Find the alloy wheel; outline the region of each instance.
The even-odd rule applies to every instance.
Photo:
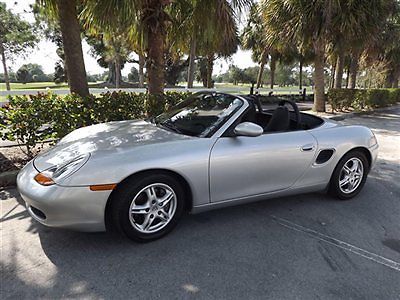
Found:
[[[147,234],[156,232],[168,225],[175,213],[177,205],[177,198],[173,189],[169,186],[163,183],[155,183],[147,186],[138,192],[132,201],[129,210],[129,219],[132,225],[139,231]]]
[[[342,192],[346,194],[350,194],[356,190],[360,184],[363,178],[364,172],[364,167],[362,162],[359,158],[353,157],[348,160],[343,166],[339,178],[339,187]]]

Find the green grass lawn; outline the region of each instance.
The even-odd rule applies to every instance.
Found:
[[[68,85],[64,83],[58,85],[53,82],[33,82],[24,84],[20,83],[11,83],[11,90],[31,90],[44,91],[48,88],[52,90],[68,90]],[[236,94],[248,94],[250,90],[251,84],[242,84],[234,85],[231,83],[215,83],[215,90],[223,90],[224,92]],[[283,87],[275,86],[274,91],[275,94],[298,94],[298,87],[296,86]],[[0,83],[0,90],[5,91],[5,83]],[[195,88],[203,89],[202,85],[199,83],[195,83]],[[183,88],[186,86],[186,82],[181,82],[177,85]],[[263,94],[266,93],[269,88],[270,87],[266,85],[262,91]],[[306,88],[308,94],[312,92],[312,88],[308,86],[304,88]],[[6,96],[0,96],[0,102],[6,101]],[[96,83],[89,83],[89,87],[94,84]]]
[[[68,89],[68,85],[66,83],[60,84],[58,84],[58,85],[53,82],[31,82],[33,83],[28,83],[24,84],[20,83],[11,83],[11,90],[39,90],[46,89],[47,87],[51,89]],[[4,90],[7,88],[6,87],[5,83],[0,83],[0,90]]]

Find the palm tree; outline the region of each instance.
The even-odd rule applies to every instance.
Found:
[[[259,63],[259,71],[257,76],[256,89],[260,88],[262,84],[262,79],[265,66],[268,61],[269,55],[269,50],[266,44],[265,37],[265,29],[264,24],[262,21],[262,17],[260,12],[260,8],[258,4],[254,4],[250,9],[250,11],[247,23],[242,32],[241,37],[241,43],[243,48],[247,50],[252,50],[252,60]]]
[[[251,4],[253,0],[182,0],[180,1],[175,1],[170,7],[169,11],[173,21],[173,25],[169,33],[182,50],[189,54],[188,85],[189,88],[193,87],[195,60],[198,55],[202,56],[207,60],[208,70],[212,70],[213,63],[216,57],[223,56],[229,56],[235,51],[238,43],[237,32],[237,23],[240,12]],[[208,71],[209,85],[211,84],[211,78],[210,71]]]
[[[374,42],[379,36],[379,34],[385,24],[393,6],[394,0],[372,1],[366,1],[362,0],[350,1],[341,0],[338,12],[334,13],[331,31],[332,39],[337,55],[335,86],[337,88],[341,88],[345,57],[347,53],[351,55],[351,60],[349,70],[349,82],[350,88],[355,88],[358,69],[358,61],[366,45]]]
[[[275,0],[262,0],[261,5],[263,12],[263,18],[267,32],[267,39],[269,43],[297,41],[298,44],[311,45],[314,53],[314,79],[315,83],[314,102],[314,110],[320,112],[325,110],[324,74],[325,54],[326,46],[328,39],[328,30],[331,23],[334,3],[336,1],[330,0],[303,1],[289,0],[285,1]]]
[[[66,67],[68,71],[68,81],[71,92],[76,93],[84,97],[85,96],[89,95],[89,93],[83,56],[81,40],[81,28],[78,21],[77,14],[77,4],[76,0],[38,0],[38,4],[42,6],[48,14],[56,16],[59,22],[63,42]]]
[[[112,28],[124,28],[139,38],[142,52],[147,54],[146,66],[148,81],[148,92],[155,95],[164,93],[164,47],[166,38],[167,24],[170,19],[166,9],[171,4],[172,0],[104,0],[100,1],[94,0],[86,0],[84,9],[82,15],[87,26],[97,26],[106,31],[112,32]]]
[[[373,43],[370,43],[363,54],[363,61],[366,63],[367,67],[380,67],[384,73],[385,79],[384,86],[388,88],[392,87],[397,89],[400,77],[400,45],[398,41],[400,40],[400,4],[393,11],[393,15],[382,29],[380,33]]]

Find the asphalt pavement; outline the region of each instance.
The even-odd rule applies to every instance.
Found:
[[[361,124],[371,127],[377,136],[380,146],[379,160],[371,172],[363,191],[352,201],[339,201],[321,193],[302,195],[264,201],[247,205],[222,209],[201,214],[185,216],[174,231],[163,239],[148,244],[139,244],[105,233],[88,234],[47,228],[37,223],[29,217],[16,190],[12,189],[0,191],[1,214],[1,299],[60,298],[113,299],[370,299],[400,299],[400,109],[347,119],[343,123]]]

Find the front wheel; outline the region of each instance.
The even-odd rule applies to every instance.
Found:
[[[369,168],[369,164],[367,159],[364,153],[360,151],[351,151],[344,156],[339,162],[335,169],[331,179],[329,190],[330,193],[335,196],[342,200],[350,199],[356,196],[361,190],[365,183],[368,174]]]
[[[112,217],[114,226],[124,233],[128,237],[136,241],[143,242],[154,240],[163,236],[172,230],[177,223],[183,212],[184,204],[184,192],[179,182],[174,178],[165,174],[151,174],[142,179],[134,178],[123,184],[113,197],[113,202],[111,206]]]

